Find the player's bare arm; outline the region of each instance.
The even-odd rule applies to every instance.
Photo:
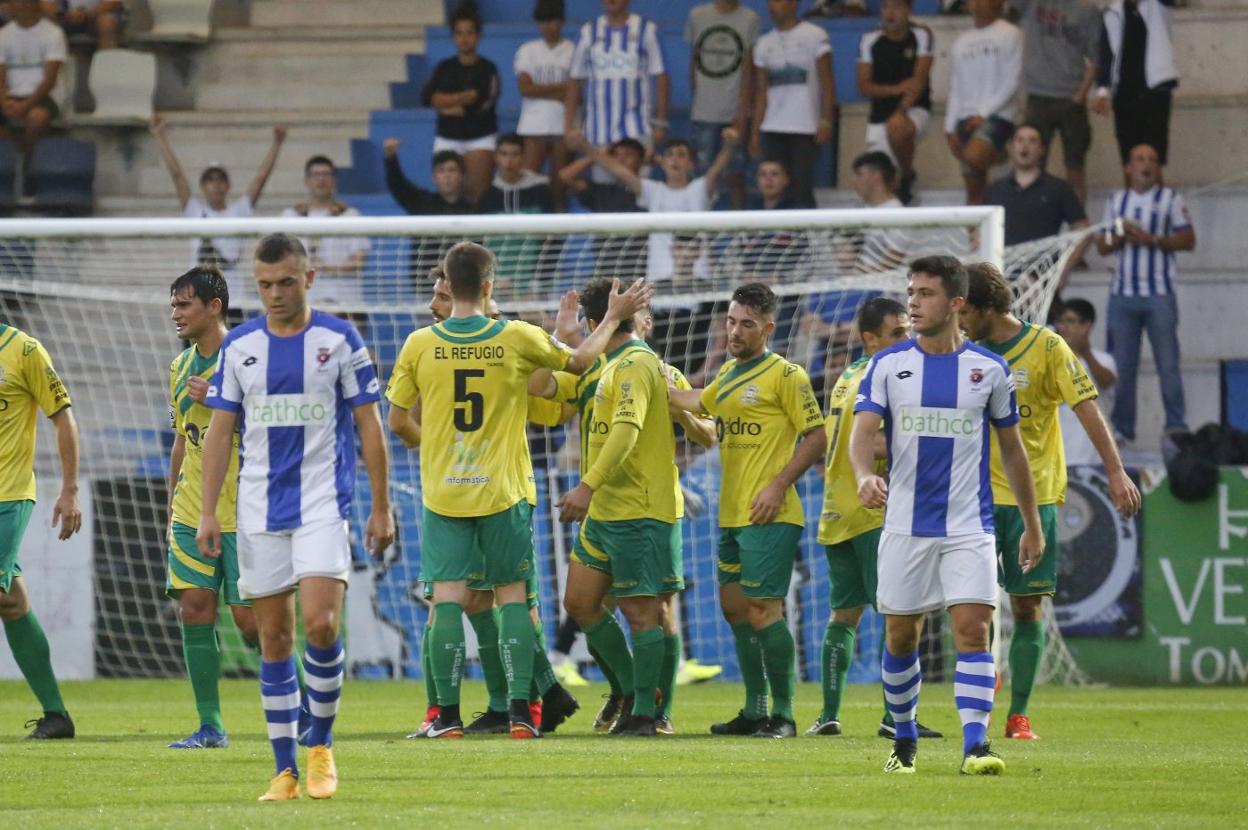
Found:
[[[369,481],[372,507],[366,527],[365,541],[366,547],[374,556],[380,557],[395,538],[395,526],[389,498],[388,485],[389,458],[382,427],[379,408],[377,402],[369,402],[353,408],[353,413],[361,446],[361,454],[364,460]]]
[[[750,520],[753,524],[767,524],[774,520],[781,509],[787,489],[810,467],[819,461],[826,449],[826,433],[822,425],[806,432],[798,443],[792,457],[771,482],[756,495],[751,505]]]
[[[1024,522],[1024,532],[1020,540],[1018,560],[1023,573],[1028,573],[1036,567],[1043,557],[1045,544],[1036,499],[1035,489],[1029,462],[1018,425],[995,427],[1001,452],[1002,465],[1010,487],[1017,500],[1019,510]]]
[[[53,509],[52,526],[60,526],[59,539],[66,540],[82,528],[82,512],[78,492],[79,443],[77,424],[70,408],[66,406],[51,417],[54,426],[62,475],[62,487]]]
[[[197,545],[203,555],[213,558],[219,558],[222,550],[221,529],[216,517],[216,510],[228,468],[233,436],[237,422],[237,414],[224,410],[214,410],[208,428],[202,440],[202,476],[201,513],[196,536]]]
[[[1073,409],[1089,439],[1095,448],[1106,470],[1110,495],[1115,507],[1123,518],[1129,518],[1139,511],[1141,504],[1141,496],[1136,486],[1126,473],[1116,445],[1102,414],[1092,398],[1079,403]]]
[[[390,431],[400,439],[406,448],[413,449],[419,447],[421,440],[421,430],[419,421],[420,413],[420,406],[419,401],[410,411],[396,404],[391,403],[387,417],[387,425]]]
[[[169,518],[166,529],[166,545],[170,544],[172,539],[173,507],[177,482],[180,476],[182,466],[185,456],[186,441],[184,435],[176,434],[170,456],[170,461],[167,486],[168,495],[167,512]]]
[[[851,464],[857,483],[859,499],[864,506],[870,508],[883,508],[886,502],[888,489],[887,481],[875,472],[875,461],[877,457],[877,444],[883,419],[880,414],[868,411],[860,411],[854,415],[849,452]]]

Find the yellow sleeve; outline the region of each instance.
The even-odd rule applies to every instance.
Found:
[[[1055,399],[1065,403],[1072,408],[1083,401],[1097,399],[1098,392],[1093,381],[1067,343],[1059,336],[1054,335],[1050,343],[1046,345],[1051,374],[1057,384]]]
[[[169,389],[169,417],[170,427],[175,433],[175,435],[182,435],[181,419],[179,416],[177,404],[175,397],[175,390],[178,371],[179,366],[185,356],[185,352],[177,358],[170,364]]]
[[[522,321],[512,321],[507,324],[521,327],[523,354],[538,367],[548,368],[554,370],[562,370],[566,368],[571,351],[552,336],[539,327]]]
[[[569,419],[564,415],[564,404],[560,398],[551,399],[529,395],[528,399],[527,412],[527,420],[533,423],[550,427],[558,426],[564,423]]]
[[[576,390],[578,381],[578,376],[562,371],[553,372],[553,377],[556,383],[556,393],[554,399],[556,402],[578,405]]]
[[[719,385],[720,372],[715,378],[703,391],[700,399],[701,401],[702,410],[713,415],[715,411],[715,403]]]
[[[800,436],[824,424],[824,417],[818,401],[814,394],[806,370],[795,364],[787,364],[781,382],[781,405],[789,421]]]
[[[32,338],[28,338],[23,345],[23,366],[27,388],[45,415],[50,417],[71,404],[67,390],[53,366],[49,354],[40,343]]]
[[[677,368],[668,364],[662,364],[665,373],[672,386],[679,390],[686,391],[692,390],[692,386],[684,374]]]
[[[419,391],[416,381],[415,372],[421,349],[414,332],[407,339],[401,351],[390,378],[386,391],[386,397],[391,403],[404,409],[411,410],[419,397]]]

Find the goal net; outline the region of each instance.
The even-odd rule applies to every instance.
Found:
[[[881,294],[904,299],[906,263],[918,256],[941,253],[1000,264],[1014,285],[1020,317],[1041,322],[1079,236],[1069,235],[1005,250],[1000,208],[918,208],[740,213],[218,220],[60,220],[0,222],[0,320],[43,341],[70,391],[81,432],[81,483],[90,511],[93,630],[74,635],[89,638],[96,673],[105,676],[175,676],[183,671],[176,603],[164,595],[167,474],[172,435],[168,425],[168,368],[182,348],[170,319],[169,284],[198,259],[214,258],[224,266],[240,318],[261,311],[250,275],[254,242],[265,233],[284,230],[304,239],[320,272],[309,297],[315,306],[354,320],[376,357],[384,385],[407,333],[430,322],[428,272],[449,245],[463,238],[484,241],[498,256],[496,298],[503,314],[552,328],[558,297],[596,276],[651,279],[656,287],[650,340],[663,357],[701,386],[724,360],[723,314],[733,287],[748,281],[768,282],[782,298],[772,349],[807,368],[820,399],[862,347],[851,323],[862,300]],[[419,456],[391,440],[390,496],[396,511],[398,540],[381,562],[363,551],[361,532],[368,510],[369,490],[361,463],[353,521],[354,569],[347,604],[348,661],[354,676],[420,677],[420,632],[429,613],[417,581],[421,552]],[[719,467],[717,453],[681,443],[679,461],[689,506],[683,527],[688,588],[680,605],[688,658],[724,667],[724,678],[738,678],[732,635],[718,611],[715,554]],[[554,520],[550,505],[577,481],[575,420],[565,428],[529,428],[539,496],[534,522],[544,621],[550,643],[555,639],[571,531]],[[801,678],[817,681],[822,632],[829,615],[827,561],[815,538],[824,484],[818,469],[799,482],[808,522],[788,602],[788,619],[797,637]],[[952,646],[940,614],[931,616],[923,649],[929,677],[937,681],[953,669]],[[880,621],[867,610],[850,679],[877,680]],[[60,483],[55,441],[43,424],[36,462],[42,497],[49,502]],[[228,672],[252,672],[255,659],[225,620],[221,626]],[[1070,682],[1079,675],[1051,622],[1047,678]],[[579,643],[572,659],[589,660]]]

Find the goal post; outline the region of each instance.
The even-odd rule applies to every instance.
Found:
[[[496,296],[503,314],[551,326],[560,295],[596,276],[618,277],[622,283],[649,274],[656,287],[652,341],[665,358],[701,383],[724,356],[719,324],[733,287],[750,280],[768,281],[781,297],[783,318],[772,347],[807,368],[820,395],[829,391],[842,366],[861,349],[851,324],[859,302],[880,293],[904,299],[906,263],[921,255],[942,254],[995,263],[1010,277],[1022,318],[1041,322],[1080,234],[1071,234],[1007,250],[999,206],[652,214],[203,219],[139,218],[0,220],[0,321],[25,330],[45,343],[70,392],[81,431],[82,489],[92,502],[93,633],[96,672],[108,676],[176,675],[182,672],[176,605],[164,595],[168,451],[168,369],[182,347],[169,318],[169,284],[211,246],[231,278],[232,306],[250,316],[261,309],[250,280],[251,251],[261,235],[288,232],[306,240],[316,265],[326,264],[309,293],[312,306],[353,319],[376,357],[384,385],[407,333],[429,322],[427,269],[453,241],[483,240],[500,260]],[[352,524],[354,568],[347,612],[348,663],[355,675],[418,677],[420,634],[428,613],[417,583],[420,554],[419,456],[392,440],[390,494],[397,515],[398,542],[380,563],[365,555],[361,537],[370,496],[361,464]],[[714,561],[719,470],[716,453],[682,447],[679,462],[692,505],[683,527],[689,588],[681,605],[689,657],[725,666],[725,677],[737,678],[732,637],[718,610]],[[530,429],[539,495],[534,524],[547,638],[554,639],[569,538],[549,506],[576,481],[576,438],[572,427]],[[800,483],[808,526],[787,608],[799,645],[800,677],[816,681],[828,599],[826,560],[814,537],[822,498],[821,472],[814,469]],[[876,679],[879,622],[868,612],[851,678]],[[49,499],[60,481],[54,439],[45,423],[36,459],[42,498]],[[254,662],[225,621],[228,666],[247,672]],[[360,271],[318,261],[334,248],[366,251]],[[952,668],[951,646],[937,625],[926,647],[933,661]],[[329,243],[363,239],[362,247]]]

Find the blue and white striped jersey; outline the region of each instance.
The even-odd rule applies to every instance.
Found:
[[[1186,206],[1180,194],[1172,188],[1159,185],[1141,193],[1131,189],[1119,190],[1107,201],[1104,216],[1105,224],[1112,225],[1116,219],[1128,219],[1156,236],[1165,236],[1190,227],[1192,223]],[[1144,297],[1174,294],[1173,279],[1176,273],[1176,258],[1174,252],[1132,244],[1128,242],[1116,254],[1114,274],[1111,285],[1111,294],[1130,297]]]
[[[883,415],[889,454],[888,494],[884,528],[888,532],[925,537],[946,537],[993,532],[993,496],[990,474],[990,424],[1001,428],[1019,422],[1014,383],[1006,362],[986,349],[967,340],[955,354],[927,354],[913,338],[877,353],[870,361],[853,409]]]
[[[586,81],[584,130],[587,140],[598,146],[608,145],[624,138],[640,139],[650,134],[651,96],[651,77],[665,72],[656,23],[632,13],[624,26],[610,27],[605,15],[582,25],[572,62],[571,79]]]
[[[209,407],[240,413],[241,423],[238,524],[239,530],[276,532],[310,524],[347,518],[354,490],[356,458],[352,408],[381,399],[377,373],[361,337],[350,323],[316,310],[307,329],[297,335],[279,336],[270,333],[263,315],[232,330],[222,344],[217,371],[212,380],[206,402]]]

